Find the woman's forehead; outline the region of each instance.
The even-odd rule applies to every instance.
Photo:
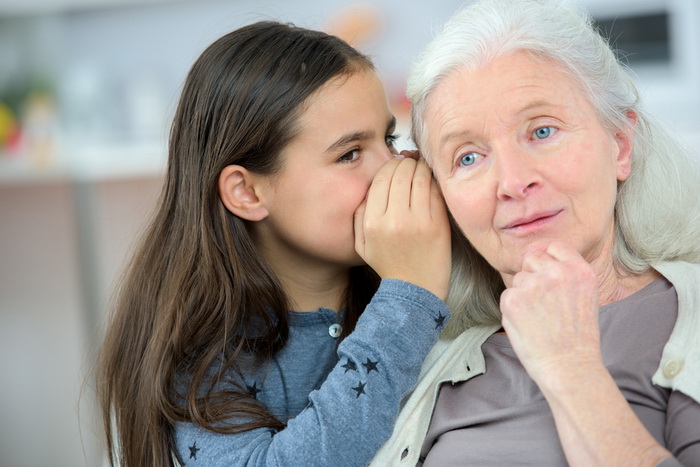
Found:
[[[588,101],[578,84],[562,66],[550,60],[546,61],[521,53],[501,57],[480,68],[472,70],[464,68],[455,69],[438,84],[427,103],[424,117],[429,122],[448,123],[458,117],[468,117],[478,123],[484,116],[477,112],[497,112],[501,114],[513,114],[524,113],[532,109],[549,106],[565,107],[575,104],[580,106],[582,100]]]

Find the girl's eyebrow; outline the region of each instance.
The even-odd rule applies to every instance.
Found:
[[[334,142],[325,152],[329,153],[334,152],[338,150],[343,148],[352,142],[374,138],[376,134],[374,131],[370,130],[371,131],[364,131],[356,132],[344,135]]]
[[[325,152],[328,153],[334,152],[345,147],[352,142],[370,139],[374,138],[376,136],[376,132],[372,130],[360,131],[347,134],[342,136],[327,148]],[[393,132],[396,126],[396,119],[393,115],[387,126],[387,132]]]

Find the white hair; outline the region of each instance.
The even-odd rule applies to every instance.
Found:
[[[619,184],[615,209],[616,223],[614,263],[622,273],[637,274],[662,261],[700,262],[700,163],[643,110],[636,85],[605,39],[597,32],[589,15],[551,0],[481,0],[456,13],[419,57],[408,80],[407,94],[411,102],[412,137],[428,162],[432,159],[427,142],[428,129],[424,123],[424,115],[433,92],[447,76],[458,69],[477,70],[498,57],[517,51],[524,51],[558,63],[580,86],[595,109],[602,124],[610,131],[629,131],[629,112],[636,113],[637,123],[633,137],[632,170],[627,180]],[[455,227],[452,283],[448,301],[455,315],[445,334],[453,335],[472,325],[500,322],[498,299],[504,287],[500,277]]]

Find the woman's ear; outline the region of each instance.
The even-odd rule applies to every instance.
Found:
[[[615,138],[618,147],[617,162],[617,180],[620,181],[626,180],[631,172],[632,163],[633,141],[638,119],[636,111],[630,110],[626,114],[628,124],[623,128],[617,131]]]
[[[222,170],[219,177],[218,188],[219,196],[227,210],[233,214],[243,219],[251,221],[259,221],[267,217],[269,213],[263,204],[259,195],[260,185],[260,179],[246,169],[238,165],[229,165]]]

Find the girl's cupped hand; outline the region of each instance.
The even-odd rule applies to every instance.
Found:
[[[376,175],[365,200],[358,208],[355,214],[355,247],[359,255],[383,278],[400,279],[425,288],[444,300],[448,293],[451,265],[451,246],[449,222],[443,198],[430,169],[424,161],[413,159],[414,153],[405,153],[409,157],[398,158],[388,161]]]

